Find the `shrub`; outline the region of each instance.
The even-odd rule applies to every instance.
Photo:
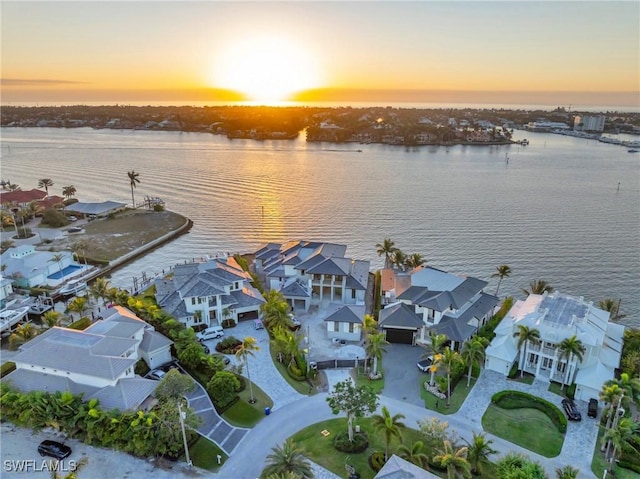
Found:
[[[164,205],[160,204],[155,204],[153,207],[153,211],[156,212],[161,212],[165,210]]]
[[[69,325],[69,328],[79,330],[83,330],[87,328],[87,327],[91,325],[91,319],[87,317],[83,317]]]
[[[217,343],[215,348],[217,352],[220,352],[226,354],[235,354],[238,347],[243,343],[238,339],[233,336],[228,336],[221,341]]]
[[[560,409],[550,402],[533,395],[517,391],[508,390],[496,393],[492,397],[492,403],[503,409],[533,408],[543,412],[553,423],[560,433],[565,433],[567,428],[567,419]]]
[[[375,452],[369,456],[368,461],[369,466],[377,473],[384,466],[385,462],[385,454],[382,452]]]
[[[207,390],[216,407],[223,409],[227,408],[237,400],[237,393],[240,389],[240,383],[234,374],[226,371],[220,371],[213,376],[207,385]]]
[[[221,324],[223,328],[227,329],[236,327],[236,324],[234,320],[232,319],[224,319]]]
[[[573,384],[567,387],[565,392],[566,396],[572,399],[576,398],[575,397],[576,384],[574,382]]]
[[[344,431],[337,434],[334,440],[334,447],[341,452],[352,453],[359,453],[365,451],[369,445],[368,437],[365,432],[355,433],[353,442],[349,441],[348,432]]]
[[[9,361],[5,363],[0,367],[0,378],[5,376],[7,375],[16,369],[16,366],[14,362]]]
[[[18,237],[21,238],[28,238],[33,236],[32,230],[30,228],[26,227],[20,227],[22,228],[18,228]]]
[[[514,379],[516,377],[518,370],[518,363],[516,362],[515,361],[511,368],[508,376],[510,379]]]
[[[150,370],[148,366],[144,360],[143,359],[139,359],[136,363],[134,367],[134,373],[140,376],[145,376]]]
[[[42,223],[49,226],[54,227],[60,227],[65,226],[68,222],[66,216],[56,209],[54,208],[48,208],[44,210],[42,217]]]

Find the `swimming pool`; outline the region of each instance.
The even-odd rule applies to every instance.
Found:
[[[73,274],[78,271],[82,269],[82,266],[74,265],[70,265],[68,266],[67,266],[61,270],[48,276],[49,279],[60,279]]]

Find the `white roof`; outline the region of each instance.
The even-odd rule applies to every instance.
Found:
[[[511,337],[507,335],[503,335],[501,336],[497,336],[487,348],[486,351],[486,355],[510,362],[513,362],[518,353],[518,351]]]
[[[602,362],[598,362],[592,366],[580,369],[576,376],[576,384],[588,387],[599,392],[605,382],[614,378],[614,369],[606,367]]]

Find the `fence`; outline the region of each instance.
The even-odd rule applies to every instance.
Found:
[[[316,369],[332,369],[362,367],[366,366],[366,359],[359,359],[336,359],[320,361],[315,362],[316,366]]]

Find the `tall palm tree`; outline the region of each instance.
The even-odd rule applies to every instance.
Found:
[[[424,265],[426,263],[426,259],[424,259],[420,253],[414,253],[407,257],[405,261],[405,265],[410,268],[417,268]]]
[[[640,379],[631,376],[627,373],[621,373],[620,378],[618,379],[611,379],[605,383],[606,386],[617,385],[624,393],[624,401],[640,401]]]
[[[603,441],[608,441],[614,446],[611,454],[611,458],[607,458],[610,464],[609,468],[609,472],[612,472],[618,458],[619,453],[622,451],[623,445],[632,438],[640,433],[639,425],[630,418],[624,417],[618,421],[616,426],[606,431],[603,437]]]
[[[13,348],[25,343],[38,334],[38,332],[34,327],[33,323],[22,323],[24,324],[19,324],[12,334],[10,335],[9,340],[10,346]]]
[[[132,170],[127,173],[128,177],[130,181],[130,185],[132,197],[132,200],[133,208],[135,208],[135,206],[134,189],[136,188],[136,184],[140,183],[139,174]]]
[[[615,412],[619,405],[621,399],[625,392],[620,388],[618,384],[610,384],[605,383],[600,392],[600,400],[606,403],[605,412],[602,413],[607,416],[607,422],[605,426],[605,430],[609,430],[615,416]]]
[[[491,447],[493,440],[487,439],[485,433],[479,433],[473,432],[473,436],[471,442],[467,441],[468,452],[467,453],[467,458],[471,466],[471,470],[474,474],[478,474],[482,472],[482,466],[489,463],[489,456],[499,452]]]
[[[63,187],[62,192],[63,196],[64,196],[68,199],[69,199],[75,195],[77,191],[75,187],[76,186],[71,185]]]
[[[377,333],[369,336],[365,345],[365,351],[368,357],[373,359],[373,376],[377,375],[377,370],[378,362],[382,357],[383,353],[386,352],[386,347],[389,343],[385,338],[385,333]]]
[[[363,330],[365,338],[365,342],[369,336],[376,334],[378,330],[378,323],[375,318],[371,315],[365,314],[363,322]]]
[[[392,256],[396,250],[395,244],[390,238],[386,238],[383,242],[376,244],[377,252],[378,256],[385,255],[385,262],[384,267],[388,269],[391,265],[391,260]]]
[[[626,317],[626,314],[620,313],[620,306],[621,300],[616,300],[609,298],[598,302],[598,308],[599,308],[610,313],[610,317],[611,321],[618,321]]]
[[[529,289],[522,288],[521,290],[527,297],[531,294],[536,294],[541,295],[546,292],[551,293],[554,288],[544,280],[538,280],[534,280],[530,282]]]
[[[279,291],[273,290],[269,290],[264,295],[265,303],[261,304],[260,311],[263,316],[263,321],[266,327],[272,331],[279,327],[285,328],[289,326],[290,320],[288,314],[290,308],[283,295]]]
[[[90,289],[93,296],[97,301],[102,299],[102,304],[104,304],[109,295],[109,291],[111,287],[109,281],[103,277],[99,277],[92,284]]]
[[[417,440],[409,448],[403,444],[399,445],[397,450],[398,456],[417,466],[428,470],[429,456],[425,452],[425,446],[423,441]]]
[[[266,457],[267,464],[262,473],[261,477],[277,476],[291,473],[296,477],[300,479],[312,479],[314,476],[310,463],[303,453],[303,449],[299,448],[291,438],[287,438],[281,446],[276,446],[272,448],[272,453]]]
[[[59,326],[61,322],[61,316],[62,316],[60,312],[54,310],[51,310],[46,312],[42,315],[42,319],[49,329],[55,326]]]
[[[572,365],[572,360],[574,356],[577,358],[578,362],[581,362],[586,349],[582,342],[578,339],[576,335],[563,339],[558,346],[560,353],[560,359],[566,359],[567,361],[565,374],[562,381],[561,389],[563,389],[565,384],[568,384],[571,379],[572,373],[575,369]]]
[[[62,260],[63,260],[65,256],[64,255],[60,253],[57,253],[53,255],[52,256],[48,261],[51,262],[56,262],[59,268],[59,272],[60,271],[63,269],[62,264]]]
[[[507,265],[501,265],[497,267],[497,271],[493,274],[492,273],[492,277],[497,277],[499,278],[498,283],[495,294],[497,296],[502,281],[505,277],[509,277],[512,273],[511,268]]]
[[[473,364],[477,361],[481,366],[485,356],[485,345],[479,337],[475,337],[468,340],[463,344],[463,348],[461,354],[462,359],[469,365],[468,374],[467,387],[469,387],[472,373]]]
[[[83,317],[85,312],[89,309],[86,298],[84,297],[76,297],[68,304],[67,309],[70,312],[78,313],[80,317]]]
[[[430,333],[431,347],[432,365],[430,369],[430,374],[431,374],[429,383],[432,387],[434,384],[435,374],[438,368],[438,363],[437,359],[441,354],[444,349],[444,345],[447,340],[447,336],[444,334],[438,334],[431,331]],[[423,359],[427,358],[429,355],[428,353],[422,356]]]
[[[255,338],[251,337],[245,337],[241,344],[236,353],[236,358],[243,361],[245,365],[246,369],[250,392],[250,396],[249,403],[255,403],[256,401],[253,395],[252,386],[248,362],[248,356],[254,356],[254,351],[259,351],[260,349]]]
[[[38,181],[38,187],[43,188],[45,188],[46,194],[48,197],[49,195],[48,188],[53,186],[55,184],[54,183],[51,179],[47,178],[43,178]]]
[[[444,440],[438,454],[433,457],[434,462],[438,463],[443,468],[447,471],[447,479],[470,478],[471,474],[470,465],[467,459],[468,448],[464,446],[456,449],[450,440]]]
[[[391,262],[399,269],[403,271],[404,271],[406,263],[407,257],[405,253],[400,250],[401,249],[396,248],[393,253]]]
[[[76,254],[76,258],[80,261],[80,253],[82,253],[82,257],[84,261],[85,267],[87,264],[86,253],[86,249],[88,246],[88,242],[84,239],[80,239],[73,243],[72,247],[72,251]]]
[[[388,460],[389,454],[389,446],[392,437],[402,438],[401,429],[405,427],[405,424],[400,421],[405,417],[404,415],[399,413],[392,416],[386,406],[383,406],[381,410],[381,414],[372,416],[373,425],[375,429],[384,432],[386,444],[385,449],[385,461]]]
[[[556,471],[556,479],[576,479],[579,473],[579,470],[569,465],[567,465],[561,468],[556,468],[555,473]]]
[[[462,364],[463,361],[458,352],[454,351],[449,347],[446,347],[443,352],[438,359],[437,362],[439,364],[444,368],[447,375],[447,400],[446,404],[448,408],[450,406],[451,392],[451,374],[454,367],[458,364]]]
[[[520,351],[520,355],[519,368],[521,372],[521,378],[523,377],[525,361],[527,352],[527,347],[529,343],[534,344],[538,344],[540,339],[540,334],[539,330],[523,325],[518,325],[518,331],[513,334],[513,336],[518,338],[517,347],[518,351]]]

